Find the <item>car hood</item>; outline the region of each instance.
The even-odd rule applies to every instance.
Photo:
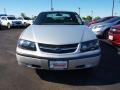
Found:
[[[22,34],[20,37],[20,39],[23,39],[33,41],[38,43],[53,44],[59,45],[61,44],[65,44],[80,43],[81,41],[85,41],[94,39],[95,38],[96,40],[96,36],[93,34],[92,30],[91,30],[85,26],[81,25],[32,25],[26,29]]]

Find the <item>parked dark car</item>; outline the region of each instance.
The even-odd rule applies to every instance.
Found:
[[[107,16],[109,17],[105,17],[98,20],[94,20],[88,23],[87,26],[91,26],[89,25],[94,24],[98,23],[103,22],[110,19],[116,17],[114,16]]]
[[[104,37],[106,39],[108,37],[108,33],[111,27],[116,25],[120,24],[120,17],[116,16],[116,17],[110,19],[100,23],[94,24],[93,23],[90,27],[92,30],[96,35],[101,37],[101,35],[103,39]]]

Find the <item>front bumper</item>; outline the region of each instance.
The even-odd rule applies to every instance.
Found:
[[[101,54],[100,56],[100,50],[99,52],[92,54],[82,56],[69,58],[52,58],[40,57],[29,55],[22,54],[18,53],[16,55],[18,63],[18,64],[29,67],[34,68],[43,69],[50,70],[49,63],[51,61],[66,61],[68,62],[68,66],[67,70],[77,69],[81,69],[94,67],[98,65],[99,63],[100,58]]]

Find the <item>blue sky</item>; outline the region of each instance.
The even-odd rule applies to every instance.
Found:
[[[81,9],[81,16],[84,16],[91,15],[91,11],[93,10],[93,16],[96,17],[94,16],[99,16],[103,17],[105,16],[109,16],[111,15],[112,1],[113,0],[53,0],[54,9],[56,10],[73,11],[78,12],[78,7],[82,8]],[[21,12],[23,12],[27,15],[30,16],[34,15],[38,15],[40,13],[38,12],[45,11],[49,11],[50,9],[50,0],[0,0],[0,13],[3,13],[5,7],[7,13],[10,14],[14,15],[19,16]],[[120,0],[115,0],[115,15],[120,15]]]

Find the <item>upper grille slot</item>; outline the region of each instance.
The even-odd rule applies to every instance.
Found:
[[[76,51],[78,44],[79,43],[74,44],[60,45],[56,45],[46,44],[42,44],[40,43],[38,44],[41,51],[49,53],[56,53],[60,54],[65,53],[71,53]]]

